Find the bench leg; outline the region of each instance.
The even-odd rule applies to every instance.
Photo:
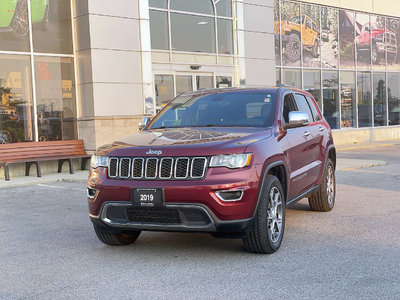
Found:
[[[72,159],[69,159],[68,162],[69,164],[70,174],[74,174],[74,169],[72,161]]]
[[[37,177],[41,177],[41,172],[40,163],[38,162],[34,162],[36,166],[37,173]]]
[[[29,176],[30,172],[30,169],[32,162],[26,162],[26,165],[25,176]]]
[[[6,181],[10,181],[10,178],[8,164],[6,163],[4,163],[4,171],[5,179]]]
[[[81,170],[86,170],[86,166],[87,162],[90,158],[89,157],[85,157],[81,159]]]
[[[64,159],[60,159],[62,160],[58,160],[58,173],[61,173],[62,172],[62,168],[65,161]]]

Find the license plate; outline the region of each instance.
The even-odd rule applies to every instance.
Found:
[[[137,189],[132,189],[132,205],[136,207],[160,207],[164,206],[164,202],[163,191],[162,189],[152,188],[135,188]]]

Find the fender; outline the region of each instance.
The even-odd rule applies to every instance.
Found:
[[[253,218],[254,219],[256,213],[260,202],[261,192],[263,188],[265,183],[265,179],[268,174],[269,170],[270,170],[274,167],[279,166],[283,166],[285,170],[286,177],[287,183],[289,179],[288,176],[287,167],[284,161],[280,160],[277,161],[273,162],[266,166],[264,170],[263,175],[264,176],[260,177],[260,181],[262,180],[260,187],[258,191],[258,196],[257,203],[254,210],[252,219]],[[285,204],[288,192],[288,188],[287,187],[285,198]]]

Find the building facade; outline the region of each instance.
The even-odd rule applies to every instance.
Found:
[[[372,140],[400,139],[400,4],[386,0],[347,1],[343,0],[317,1],[247,0],[65,0],[3,0],[0,5],[0,143],[55,140],[84,139],[86,150],[93,151],[97,147],[136,131],[139,120],[146,115],[153,115],[171,99],[180,93],[206,88],[217,88],[233,86],[259,86],[289,84],[306,90],[313,94],[339,142],[362,142]]]

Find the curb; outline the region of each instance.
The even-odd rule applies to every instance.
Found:
[[[368,145],[350,146],[346,146],[340,147],[342,146],[337,146],[337,150],[338,152],[355,150],[368,149],[383,147],[389,147],[397,145],[394,143],[386,143],[384,144],[374,144]]]

